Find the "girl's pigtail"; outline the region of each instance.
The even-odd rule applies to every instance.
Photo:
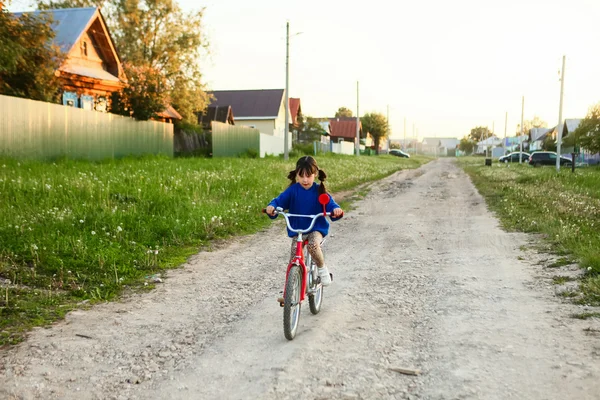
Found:
[[[291,170],[293,171],[290,171],[287,177],[290,181],[291,181],[289,186],[292,186],[296,181],[296,177],[297,171],[295,170]]]
[[[327,175],[324,170],[319,169],[318,172],[318,178],[320,182],[319,189],[319,194],[322,194],[327,193],[327,190],[324,183],[327,177]]]

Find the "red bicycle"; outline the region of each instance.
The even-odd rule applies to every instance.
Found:
[[[318,218],[322,217],[331,216],[331,212],[326,212],[325,207],[330,198],[328,194],[321,194],[318,201],[323,207],[323,213],[312,215],[291,214],[284,212],[281,207],[276,208],[275,213],[284,216],[289,230],[298,234],[296,240],[296,254],[287,267],[286,279],[283,298],[279,299],[281,308],[283,306],[283,325],[285,337],[289,340],[293,340],[297,332],[302,302],[308,297],[311,314],[319,314],[323,299],[323,288],[318,272],[318,267],[312,260],[307,247],[308,241],[303,239],[303,234],[310,232]],[[312,219],[310,226],[305,229],[295,229],[290,225],[289,217],[303,217]]]

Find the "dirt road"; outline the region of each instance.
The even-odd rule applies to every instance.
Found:
[[[578,308],[556,297],[549,273],[537,262],[535,252],[520,249],[531,244],[532,236],[503,232],[468,178],[450,159],[441,159],[414,171],[403,171],[373,185],[369,195],[332,227],[332,234],[325,246],[326,258],[335,278],[332,286],[326,289],[322,312],[315,317],[304,307],[296,340],[286,341],[282,329],[282,310],[275,301],[283,284],[285,258],[289,247],[281,221],[259,235],[235,239],[212,252],[199,253],[180,269],[169,272],[167,280],[151,293],[73,313],[50,329],[37,329],[24,344],[0,354],[0,398],[49,399],[505,399],[598,399],[600,395],[600,321],[569,318]],[[394,367],[421,371],[417,377],[396,372]]]

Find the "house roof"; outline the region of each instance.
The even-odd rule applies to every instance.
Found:
[[[449,149],[453,149],[457,147],[459,143],[459,140],[455,138],[440,138],[440,146]]]
[[[119,82],[119,79],[115,76],[104,70],[73,64],[68,64],[61,68],[61,71],[78,75],[83,76],[104,80]]]
[[[564,124],[562,135],[565,136],[574,131],[575,131],[581,122],[581,119],[565,119]]]
[[[158,116],[164,118],[178,119],[179,120],[183,119],[183,118],[171,105],[167,105],[164,111],[157,113]]]
[[[30,12],[17,12],[12,14],[17,17],[31,13],[35,15],[39,15],[45,13],[50,14],[52,18],[52,28],[55,33],[53,44],[57,45],[63,53],[68,54],[79,41],[84,33],[89,30],[98,40],[98,45],[104,55],[104,61],[114,65],[116,69],[115,73],[120,76],[122,72],[120,60],[113,41],[99,8],[93,7],[85,8],[73,8],[42,10],[38,10]],[[97,68],[89,68],[81,66],[73,66],[64,64],[58,69],[66,72],[102,80],[119,81],[119,77],[109,73],[104,74]],[[94,23],[100,24],[94,28]]]
[[[292,122],[292,124],[296,125],[297,123],[297,119],[298,115],[301,111],[300,100],[299,98],[289,98],[289,102],[290,114]]]
[[[212,105],[207,107],[207,109],[203,112],[198,113],[198,120],[199,124],[210,124],[211,121],[218,121],[218,122],[234,124],[234,119],[231,105],[221,106],[216,106]]]
[[[230,106],[235,114],[235,119],[272,118],[277,118],[283,101],[284,89],[265,89],[263,90],[236,90],[208,91],[207,93],[213,96],[210,106]]]
[[[68,52],[78,40],[85,30],[92,17],[96,11],[95,7],[87,8],[73,8],[46,10],[42,11],[38,10],[31,12],[36,15],[43,13],[48,13],[52,15],[53,21],[53,29],[56,33],[54,43],[58,45],[63,52]],[[18,17],[29,12],[17,12],[13,14]]]
[[[549,132],[553,131],[554,128],[531,128],[529,132],[529,137],[532,142],[540,140],[543,140]]]
[[[492,146],[502,144],[502,139],[499,138],[495,136],[494,136],[487,138],[477,143],[477,145],[482,146]]]
[[[352,117],[340,118],[329,118],[330,136],[333,137],[338,137],[349,138],[353,139],[356,138],[356,118]],[[363,136],[362,122],[360,122],[359,127],[359,136]]]
[[[422,144],[428,145],[430,146],[439,145],[440,141],[440,138],[434,137],[426,137],[422,139]]]

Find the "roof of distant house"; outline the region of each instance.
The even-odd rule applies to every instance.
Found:
[[[58,45],[63,52],[68,52],[79,39],[84,32],[96,10],[95,6],[87,8],[72,8],[45,10],[42,11],[38,10],[31,12],[17,12],[12,15],[19,17],[24,14],[32,13],[35,15],[42,13],[48,13],[52,15],[53,23],[52,27],[56,35],[53,42]]]
[[[576,130],[580,123],[581,123],[581,119],[565,119],[564,123],[564,127],[568,130],[565,132],[563,132],[563,135],[570,133],[571,133]]]
[[[449,149],[453,149],[457,147],[459,143],[459,140],[455,138],[440,138],[440,146]]]
[[[531,128],[529,132],[531,142],[535,141],[542,140],[545,138],[548,133],[554,130],[554,128]]]
[[[254,118],[265,119],[276,118],[279,114],[283,100],[284,89],[264,89],[260,90],[234,90],[208,91],[207,93],[213,96],[210,106],[231,106],[237,120],[244,119],[256,119]]]
[[[329,118],[330,136],[335,137],[340,137],[352,139],[356,138],[356,118],[344,117],[338,118]],[[358,134],[362,137],[363,132],[362,123],[360,122],[359,127],[360,133]]]
[[[164,118],[168,118],[182,120],[183,118],[171,105],[167,105],[164,111],[157,113],[158,116]]]
[[[299,98],[289,98],[289,104],[291,120],[291,123],[295,125],[297,124],[297,119],[298,115],[301,111],[300,100]]]

